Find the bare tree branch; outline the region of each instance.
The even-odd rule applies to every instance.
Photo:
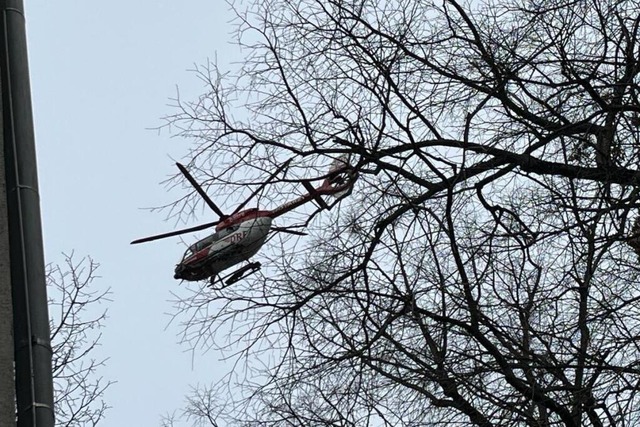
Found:
[[[264,274],[222,289],[194,288],[176,294],[176,317],[184,323],[183,341],[193,349],[218,349],[236,362],[234,371],[217,385],[192,390],[182,415],[201,425],[322,426],[514,425],[523,426],[605,426],[639,424],[640,346],[640,270],[638,266],[638,181],[640,177],[639,28],[637,1],[415,1],[270,0],[232,3],[238,16],[237,39],[247,58],[235,72],[224,72],[212,63],[196,70],[207,85],[207,91],[195,101],[176,99],[176,112],[165,119],[175,134],[191,141],[188,159],[208,188],[229,206],[236,204],[286,159],[293,158],[284,177],[269,184],[259,202],[269,208],[296,195],[300,180],[319,173],[334,157],[348,152],[359,177],[351,195],[330,212],[297,212],[282,220],[308,226],[311,238],[276,237],[262,253]],[[190,195],[167,207],[177,218],[192,215],[199,202]]]
[[[53,355],[52,364],[54,383],[54,400],[57,426],[95,426],[103,419],[108,406],[103,399],[105,390],[113,383],[100,375],[100,371],[107,359],[96,359],[94,355],[96,347],[100,345],[101,330],[107,317],[107,310],[103,307],[109,300],[110,290],[97,288],[94,281],[97,277],[96,272],[99,265],[88,257],[77,261],[72,253],[65,256],[64,265],[48,264],[47,269],[47,282],[49,290]]]

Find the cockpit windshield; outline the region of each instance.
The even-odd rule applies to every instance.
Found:
[[[188,258],[208,246],[215,241],[219,239],[219,233],[215,233],[206,237],[193,244],[189,247],[185,253],[184,258]]]

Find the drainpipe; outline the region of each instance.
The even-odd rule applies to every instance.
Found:
[[[52,352],[51,348],[39,200],[35,146],[28,66],[24,8],[23,0],[0,0],[0,72],[1,76],[3,133],[10,254],[10,269],[12,289],[17,427],[54,427],[52,370],[51,363]]]

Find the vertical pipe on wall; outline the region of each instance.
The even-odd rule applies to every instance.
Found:
[[[24,7],[22,0],[0,0],[0,64],[2,95],[3,129],[10,254],[14,323],[14,347],[17,414],[19,427],[53,427],[54,423],[50,336],[38,187],[35,145],[29,78]]]

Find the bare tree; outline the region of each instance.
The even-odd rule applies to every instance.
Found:
[[[165,414],[161,419],[161,427],[174,427],[178,425],[185,425],[182,422],[192,423],[193,426],[200,427],[219,427],[216,420],[217,410],[216,412],[218,398],[212,386],[196,386],[191,388],[191,392],[187,397],[184,409]]]
[[[103,304],[109,301],[110,289],[97,287],[94,281],[97,277],[96,272],[99,265],[88,257],[77,261],[72,255],[65,255],[64,265],[51,264],[47,265],[47,279],[51,320],[52,346],[53,350],[52,365],[54,381],[54,398],[56,425],[63,426],[95,426],[102,420],[108,407],[103,398],[105,391],[112,382],[104,379],[99,372],[107,360],[95,358],[95,348],[99,346],[101,335],[100,330],[104,325],[107,311]]]
[[[242,199],[280,163],[293,159],[284,177],[270,185],[259,200],[262,206],[282,202],[297,191],[299,179],[312,177],[333,158],[347,153],[359,176],[352,194],[331,211],[307,210],[285,219],[308,227],[313,236],[297,240],[277,234],[261,256],[269,259],[263,275],[218,290],[202,287],[180,295],[176,310],[184,321],[184,340],[195,348],[219,347],[234,352],[238,370],[219,385],[217,400],[209,397],[206,417],[233,425],[294,426],[415,426],[422,425],[623,426],[640,424],[640,271],[636,254],[640,149],[638,92],[640,61],[638,1],[561,0],[477,1],[262,0],[237,4],[239,42],[247,59],[236,72],[226,73],[211,64],[196,70],[208,89],[195,101],[176,100],[177,112],[166,120],[175,133],[191,140],[190,163],[217,198],[230,206]],[[174,203],[172,213],[192,216],[198,203],[195,194]],[[190,401],[201,402],[217,388],[195,391]]]

